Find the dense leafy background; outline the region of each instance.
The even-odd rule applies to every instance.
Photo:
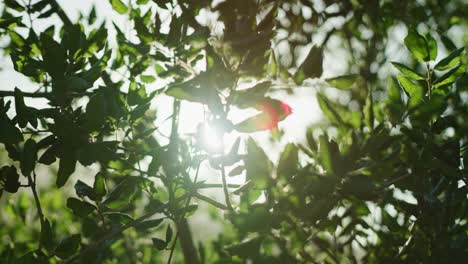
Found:
[[[2,263],[155,263],[167,262],[206,263],[417,263],[460,263],[468,257],[467,201],[468,161],[468,76],[466,72],[466,54],[468,5],[462,1],[306,1],[206,1],[108,0],[116,17],[100,17],[98,9],[82,12],[76,21],[71,20],[55,0],[5,0],[1,6],[0,29],[3,56],[11,61],[13,69],[33,81],[33,93],[21,87],[3,87],[0,93],[0,206],[0,259]],[[324,118],[303,131],[304,141],[285,138],[281,122],[292,113],[283,99],[287,93],[294,98],[301,89],[313,89],[317,97],[309,99],[311,105],[319,104]],[[190,102],[204,107],[205,121],[193,135],[180,131],[184,113],[181,109]],[[224,149],[208,148],[203,138],[209,126],[235,140],[218,142]],[[216,172],[216,182],[208,182],[199,171],[204,164]],[[231,118],[242,110],[256,113],[241,120]],[[259,143],[258,136],[268,134],[271,139],[270,147]],[[154,108],[170,96],[170,109]],[[206,215],[204,221],[189,221],[194,213]],[[216,233],[216,239],[194,239],[194,234],[203,238]],[[204,190],[217,189],[214,196]]]

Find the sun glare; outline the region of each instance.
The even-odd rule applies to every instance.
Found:
[[[222,153],[224,150],[223,138],[223,134],[220,128],[204,123],[203,125],[202,123],[201,134],[201,142],[204,149],[209,153]]]

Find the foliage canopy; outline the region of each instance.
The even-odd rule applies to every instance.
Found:
[[[191,0],[166,1],[132,0],[108,0],[115,14],[127,22],[124,26],[110,18],[102,19],[95,7],[73,22],[55,0],[5,0],[1,6],[0,27],[3,55],[11,60],[14,70],[30,79],[35,92],[28,92],[22,87],[6,87],[0,93],[0,207],[0,259],[2,263],[157,263],[165,262],[208,263],[459,263],[468,257],[467,199],[468,163],[468,82],[466,53],[468,5],[463,1],[353,1]],[[298,89],[314,89],[317,97],[309,103],[318,104],[323,114],[323,120],[304,131],[304,141],[287,141],[277,124],[295,113],[281,98],[285,94],[295,95]],[[188,102],[204,106],[205,120],[194,136],[180,132],[181,108]],[[203,146],[203,135],[209,127],[216,127],[223,136],[233,135],[237,138],[225,149],[211,150]],[[255,139],[258,131],[270,133],[273,144],[282,148],[277,159]],[[154,122],[163,116],[152,107],[166,97],[171,97],[170,116],[163,122]],[[217,171],[219,182],[213,183],[198,179],[202,163]],[[210,233],[217,222],[222,230],[213,241],[196,241],[192,233]],[[190,216],[199,212],[210,214],[212,223],[189,222]],[[238,122],[231,119],[232,112],[250,110],[257,113]],[[216,187],[222,196],[208,196],[204,190]],[[231,183],[231,177],[246,178],[241,185]],[[163,126],[170,126],[170,135],[160,133]],[[344,70],[335,74],[330,61]],[[47,103],[33,103],[38,98]]]

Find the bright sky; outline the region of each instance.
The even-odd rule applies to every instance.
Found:
[[[294,113],[281,123],[279,127],[285,129],[284,142],[291,142],[303,141],[305,137],[304,132],[306,127],[320,118],[320,111],[314,97],[315,88],[302,88],[296,89],[296,94],[291,96],[284,93],[273,94],[273,96],[279,98],[292,106]],[[109,18],[117,22],[123,29],[127,28],[126,21],[122,16],[113,11],[108,1],[84,0],[79,1],[59,0],[59,2],[72,21],[77,21],[80,12],[88,14],[93,4],[95,4],[98,16],[98,18]],[[37,87],[26,78],[13,70],[9,57],[5,57],[0,60],[0,67],[3,69],[0,72],[0,81],[3,85],[2,89],[7,90],[13,90],[15,86],[24,91],[32,91]],[[203,121],[203,107],[199,104],[184,102],[181,109],[180,132],[185,133],[194,133],[198,124]],[[159,96],[153,104],[157,108],[160,115],[159,119],[156,121],[156,125],[162,125],[157,121],[163,120],[169,115],[172,108],[172,99],[165,96]],[[40,31],[48,26],[52,23],[61,24],[60,20],[55,15],[46,24],[41,20],[34,23],[36,31]],[[262,145],[268,145],[269,132],[259,132],[254,135],[256,139],[260,141]],[[38,107],[45,106],[46,101],[39,99],[30,99],[26,102]],[[232,118],[238,121],[244,118],[241,113],[233,113]],[[169,134],[170,126],[166,125],[162,127],[163,134]],[[325,61],[325,69],[335,68],[340,65],[332,65],[327,66],[330,62]],[[232,134],[226,141],[226,145],[230,145],[230,139],[236,139]],[[146,90],[153,90],[156,88],[149,85]],[[269,147],[281,149],[280,145]],[[277,151],[268,151],[274,155]],[[113,30],[112,27],[108,27],[112,33]],[[271,157],[276,160],[276,154]]]

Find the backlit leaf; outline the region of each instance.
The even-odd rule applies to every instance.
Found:
[[[449,69],[455,66],[459,63],[465,52],[465,48],[461,48],[456,50],[451,53],[446,57],[441,60],[436,64],[434,68],[437,70],[441,71]]]
[[[359,75],[355,74],[349,74],[351,75],[346,75],[330,78],[329,78],[325,80],[330,86],[340,89],[345,90],[350,88],[356,81],[359,77]]]
[[[424,80],[425,78],[425,77],[411,69],[405,65],[397,62],[392,62],[392,65],[396,68],[405,76],[414,80]]]
[[[415,29],[409,29],[406,37],[404,40],[404,42],[406,46],[410,51],[415,58],[419,61],[429,61],[430,57],[428,49],[427,42],[423,36],[418,33]]]
[[[455,68],[454,68],[445,74],[435,80],[433,84],[434,88],[437,88],[442,86],[451,84],[455,82],[461,75],[465,73],[466,69],[466,67],[465,65],[461,65]]]
[[[280,156],[279,163],[278,161],[277,175],[281,177],[282,176],[289,177],[295,174],[297,169],[298,163],[298,150],[297,148],[294,144],[290,143],[285,146],[285,147],[283,151]]]
[[[112,8],[120,14],[124,14],[128,12],[128,7],[120,0],[111,0],[111,2]]]
[[[94,185],[93,186],[94,196],[97,201],[99,201],[107,194],[107,190],[104,177],[102,173],[97,173],[95,177]]]

